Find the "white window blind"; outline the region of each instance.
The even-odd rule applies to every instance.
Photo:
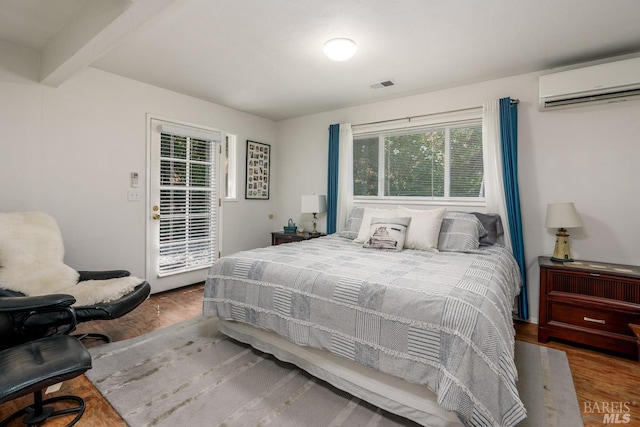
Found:
[[[433,124],[402,129],[380,130],[354,136],[353,153],[354,198],[418,198],[426,200],[483,200],[483,182],[482,129],[481,119]]]
[[[217,257],[217,205],[218,197],[216,185],[216,141],[221,141],[219,133],[163,125],[161,129],[160,152],[160,225],[158,275],[163,276],[209,267]]]

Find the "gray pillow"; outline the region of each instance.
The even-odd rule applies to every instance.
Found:
[[[474,215],[470,213],[456,212],[447,212],[444,217],[439,235],[438,246],[438,251],[449,252],[465,252],[477,250],[479,246],[480,239],[486,235],[487,233],[479,219]]]
[[[363,219],[364,211],[364,207],[354,207],[351,211],[347,220],[344,230],[339,233],[340,236],[351,240],[355,239],[358,235],[361,225]]]
[[[504,233],[502,222],[500,216],[497,214],[488,214],[476,212],[471,213],[476,216],[480,221],[487,232],[485,236],[480,238],[480,246],[487,246],[494,245],[496,242],[498,237]]]

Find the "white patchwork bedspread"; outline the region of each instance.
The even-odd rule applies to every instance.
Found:
[[[378,370],[428,387],[437,395],[439,405],[457,413],[463,423],[474,426],[512,426],[527,416],[515,385],[517,374],[514,361],[514,331],[511,313],[514,299],[521,287],[519,268],[509,251],[500,246],[482,247],[477,253],[431,252],[409,250],[390,252],[363,248],[349,240],[334,235],[306,241],[245,251],[220,259],[210,269],[205,288],[203,314],[244,322],[275,332],[300,345],[324,349]]]

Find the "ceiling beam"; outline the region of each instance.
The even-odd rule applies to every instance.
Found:
[[[56,35],[48,45],[41,51],[40,82],[49,86],[58,87],[80,70],[90,65],[105,54],[119,42],[162,11],[178,0],[124,0],[104,1],[98,1],[86,2],[75,19]]]

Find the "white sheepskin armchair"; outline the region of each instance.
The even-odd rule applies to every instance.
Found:
[[[31,296],[57,293],[70,294],[76,298],[75,306],[80,306],[112,301],[130,292],[145,280],[132,276],[103,280],[89,280],[78,283],[79,273],[64,263],[64,245],[60,229],[55,219],[46,213],[38,212],[0,212],[0,287],[6,289],[19,292]]]

